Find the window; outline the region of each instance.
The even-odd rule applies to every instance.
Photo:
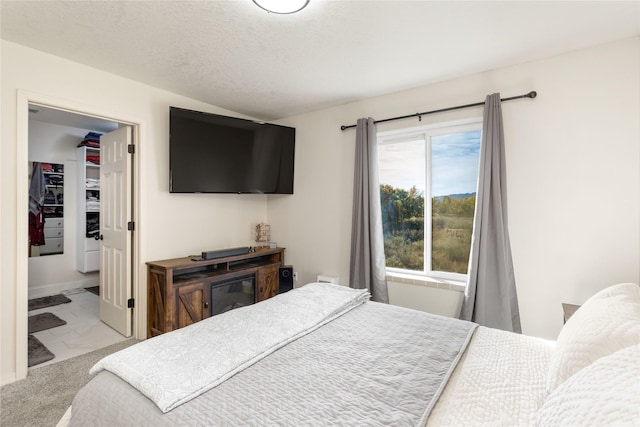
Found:
[[[482,120],[477,120],[436,125],[378,133],[378,159],[384,240],[387,270],[452,279],[464,279],[467,272],[476,196]]]

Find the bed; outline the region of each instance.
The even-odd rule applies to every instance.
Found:
[[[317,426],[531,425],[640,425],[640,288],[633,284],[617,284],[594,295],[570,318],[555,342],[479,326],[472,323],[369,301],[367,292],[334,285],[313,283],[250,307],[237,309],[140,343],[104,359],[91,369],[96,375],[77,395],[59,426],[206,426]]]

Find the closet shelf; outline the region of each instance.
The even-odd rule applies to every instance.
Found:
[[[93,237],[99,233],[99,217],[100,209],[96,199],[99,199],[100,189],[94,186],[87,186],[87,179],[95,185],[99,182],[100,174],[100,165],[87,161],[87,155],[94,156],[99,155],[100,151],[99,148],[92,148],[85,146],[81,146],[77,148],[76,156],[77,162],[78,193],[77,196],[78,204],[77,256],[76,269],[79,271],[85,273],[99,270],[100,260],[100,243]],[[90,195],[92,203],[87,207],[88,200]]]

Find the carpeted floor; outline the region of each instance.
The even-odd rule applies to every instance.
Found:
[[[107,355],[129,346],[139,341],[130,339],[87,354],[62,361],[51,365],[30,369],[27,378],[4,386],[0,389],[0,426],[5,427],[54,427],[70,405],[75,395],[91,378],[87,371],[98,361]]]

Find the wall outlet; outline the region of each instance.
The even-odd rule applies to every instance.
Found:
[[[298,279],[298,272],[293,272],[292,276],[295,282],[296,281],[297,283]]]

